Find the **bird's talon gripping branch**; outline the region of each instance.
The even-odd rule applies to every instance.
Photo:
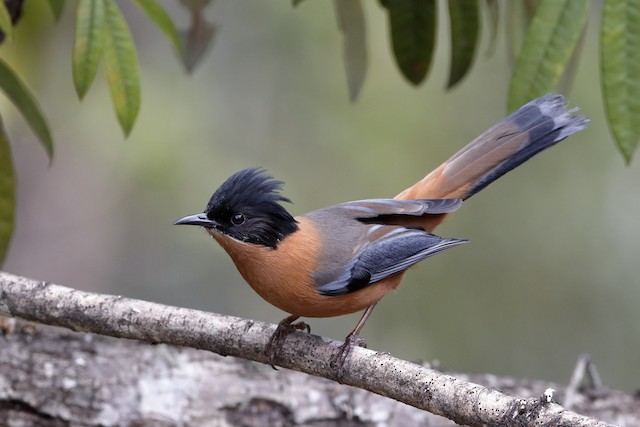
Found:
[[[330,363],[331,368],[336,371],[336,379],[340,382],[344,375],[346,363],[354,347],[360,347],[367,348],[367,342],[360,336],[349,334],[346,338],[344,343],[332,357]]]
[[[266,350],[269,357],[269,364],[273,369],[277,369],[275,365],[278,352],[289,334],[295,330],[306,330],[307,333],[310,333],[310,326],[306,323],[302,321],[296,322],[299,316],[290,315],[279,323],[276,330],[271,337],[267,345]]]

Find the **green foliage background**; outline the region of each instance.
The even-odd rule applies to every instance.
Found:
[[[137,46],[142,100],[137,120],[126,141],[113,114],[112,93],[104,82],[109,72],[98,66],[95,82],[79,103],[72,74],[75,15],[72,7],[66,7],[56,25],[47,2],[27,2],[24,18],[0,51],[0,55],[28,85],[46,115],[56,146],[51,164],[36,135],[8,100],[2,99],[0,106],[17,176],[16,227],[4,270],[81,289],[129,296],[275,322],[285,315],[258,298],[239,276],[229,259],[201,230],[170,227],[175,218],[202,210],[212,191],[231,173],[248,166],[262,165],[287,183],[284,191],[295,203],[291,210],[296,214],[337,202],[361,198],[391,196],[408,186],[506,114],[512,63],[502,21],[493,48],[489,31],[481,31],[471,72],[450,91],[444,90],[452,81],[448,43],[451,32],[442,6],[428,80],[415,89],[400,76],[388,36],[389,13],[375,2],[365,4],[368,68],[346,63],[355,80],[345,80],[345,32],[339,30],[332,2],[303,1],[294,9],[289,2],[217,0],[205,15],[217,28],[212,49],[191,76],[186,76],[174,47],[134,2],[118,2]],[[607,385],[632,390],[639,384],[636,366],[640,355],[640,286],[638,256],[640,200],[637,163],[625,168],[607,128],[600,89],[600,8],[592,3],[578,65],[567,97],[594,121],[589,128],[508,175],[470,200],[438,233],[447,236],[469,238],[472,243],[427,261],[411,271],[400,290],[382,300],[363,332],[371,347],[410,359],[439,360],[444,368],[567,381],[579,353],[591,353]],[[313,332],[341,339],[355,324],[357,316],[310,321]],[[190,25],[191,15],[175,1],[160,2],[181,29]],[[5,184],[8,146],[0,137],[0,186]],[[617,92],[632,94],[637,81],[630,80],[630,89]]]

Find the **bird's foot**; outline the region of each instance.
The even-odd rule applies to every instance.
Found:
[[[300,316],[291,315],[279,322],[276,330],[271,337],[267,345],[266,350],[269,356],[269,364],[273,369],[277,369],[275,365],[277,354],[287,336],[292,332],[296,330],[305,330],[310,334],[310,326],[303,321],[295,322]]]
[[[346,338],[344,343],[332,357],[330,361],[330,366],[336,370],[336,380],[341,383],[342,378],[344,374],[345,364],[354,347],[361,347],[366,348],[367,344],[365,340],[359,336],[351,333]]]

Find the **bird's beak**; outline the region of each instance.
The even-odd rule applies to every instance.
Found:
[[[191,225],[195,225],[202,226],[208,229],[215,228],[219,225],[217,222],[209,219],[203,212],[199,214],[189,215],[181,218],[173,222],[173,225],[184,225],[182,224]]]

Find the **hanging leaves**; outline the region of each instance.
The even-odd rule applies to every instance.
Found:
[[[49,128],[43,114],[34,97],[26,86],[10,67],[7,63],[0,59],[0,87],[16,107],[36,135],[43,146],[49,157],[50,160],[53,155],[53,142]]]
[[[4,1],[0,1],[0,31],[4,36],[4,38],[10,41],[13,35],[13,24],[10,13],[5,4]]]
[[[128,26],[114,0],[106,0],[105,4],[104,47],[104,62],[108,83],[117,117],[125,136],[129,135],[139,111],[140,103],[140,85],[136,50]]]
[[[388,14],[389,30],[391,35],[392,49],[397,64],[403,76],[414,85],[420,84],[426,77],[430,68],[435,47],[437,2],[433,0],[384,0],[380,2],[387,10]]]
[[[173,45],[180,58],[184,60],[184,51],[181,38],[172,20],[165,10],[160,6],[156,0],[134,0],[137,5],[145,12],[148,17],[165,35]]]
[[[215,31],[215,27],[207,21],[204,12],[205,8],[209,5],[210,0],[181,0],[181,2],[191,13],[191,26],[186,30],[180,32],[183,48],[183,61],[188,71],[191,73],[207,51],[212,42]]]
[[[79,0],[76,12],[76,27],[72,57],[72,70],[74,85],[79,98],[83,99],[95,78],[99,64],[103,60],[107,79],[116,115],[125,135],[128,136],[135,122],[140,106],[140,84],[136,49],[128,26],[117,5],[114,0]]]
[[[640,139],[640,47],[637,42],[640,38],[640,0],[608,0],[604,2],[600,39],[600,47],[601,51],[600,62],[603,98],[609,126],[619,149],[626,161],[630,162],[633,153],[637,146]]]
[[[366,41],[366,30],[365,19],[362,5],[360,0],[335,0],[334,3],[337,17],[338,25],[343,37],[343,58],[346,74],[350,100],[353,101],[357,98],[367,73],[368,55]]]
[[[511,81],[509,92],[509,110],[514,110],[528,101],[551,91],[555,88],[562,76],[581,35],[588,15],[588,0],[541,0],[529,27],[517,58]]]
[[[80,99],[83,99],[95,78],[98,67],[103,54],[105,41],[105,3],[102,1],[84,0],[80,0],[76,11],[75,32],[74,44],[72,54],[72,75],[75,89]]]
[[[16,188],[15,177],[9,143],[4,129],[4,125],[0,117],[0,267],[6,256],[13,231],[15,222],[16,194]]]
[[[49,4],[55,19],[57,21],[59,20],[62,14],[64,8],[65,0],[49,0]]]
[[[471,67],[476,50],[480,28],[479,15],[479,7],[478,0],[449,0],[448,4],[450,20],[451,46],[451,57],[449,79],[447,87],[451,88],[461,81],[467,73]]]

